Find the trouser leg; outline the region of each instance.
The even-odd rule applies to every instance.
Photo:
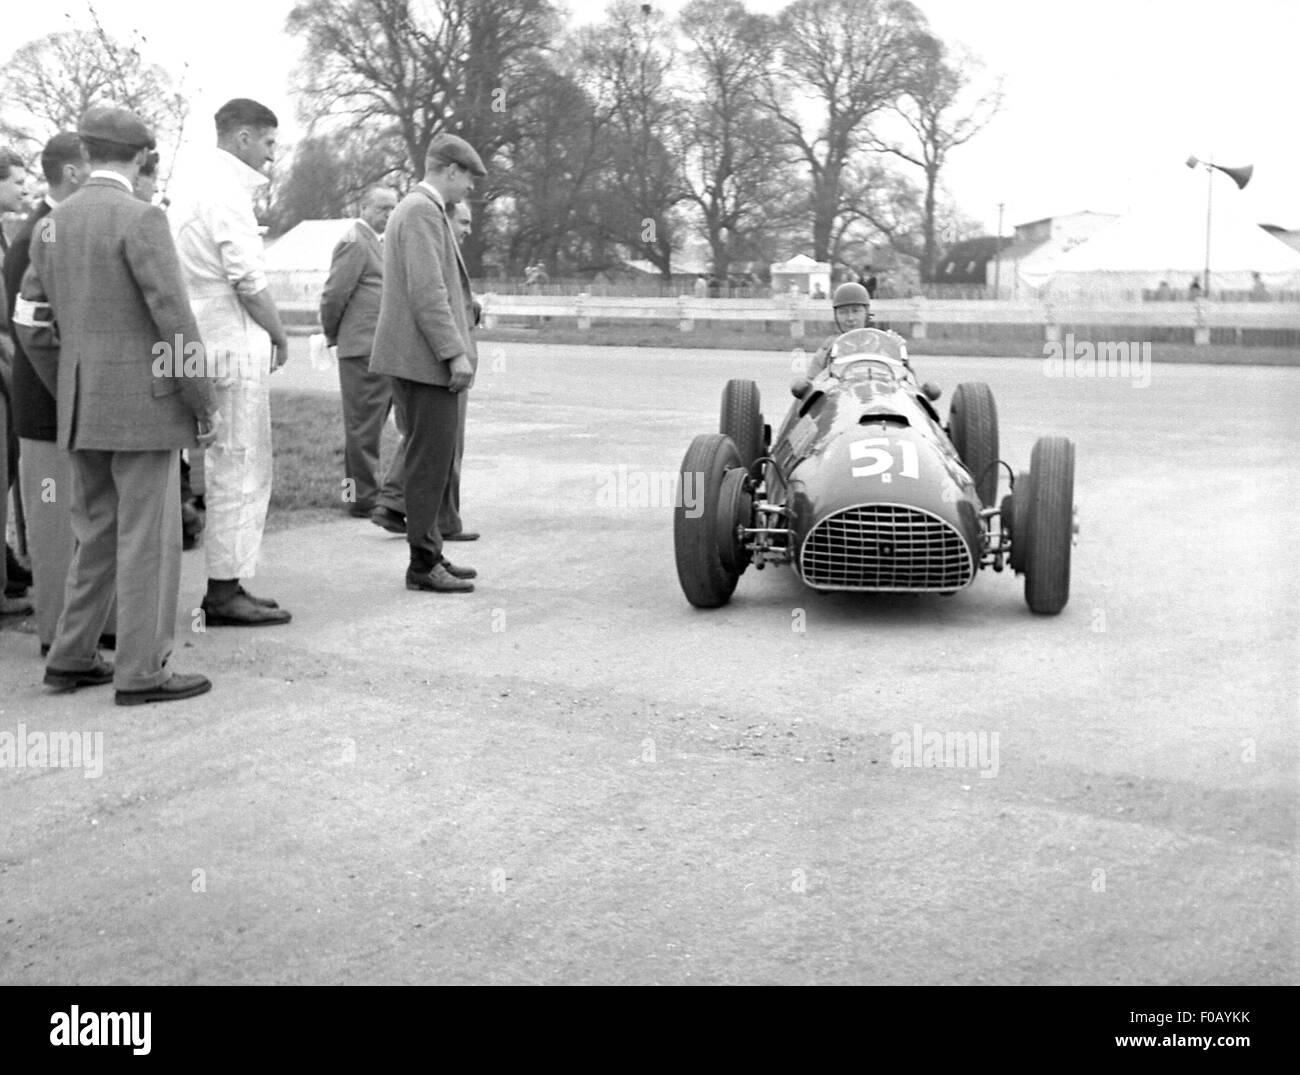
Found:
[[[63,670],[84,671],[93,665],[99,638],[105,629],[116,586],[118,493],[112,470],[112,453],[103,451],[75,451],[70,453],[70,466],[72,478],[70,516],[74,548],[64,586],[64,598],[48,660],[48,666]]]
[[[46,648],[52,645],[63,606],[66,584],[75,544],[72,526],[73,473],[70,453],[55,442],[21,438],[20,479],[25,491],[25,528],[33,578],[32,595],[40,644]],[[115,633],[116,601],[114,597],[106,622],[105,633]]]
[[[389,378],[390,389],[392,397],[394,415],[399,436],[399,441],[377,500],[377,504],[403,515],[407,512],[403,485],[407,442],[406,434],[407,424],[393,378]]]
[[[164,667],[173,650],[180,578],[182,541],[177,519],[180,511],[179,454],[175,451],[113,453],[112,472],[118,492],[117,531],[117,576],[118,618],[115,687],[119,690],[144,690],[161,684],[171,673]]]
[[[370,373],[368,356],[340,357],[338,362],[345,434],[345,477],[349,480],[344,492],[344,500],[351,503],[374,504],[379,493],[378,476],[382,431],[392,404],[391,384],[387,376]]]
[[[455,453],[458,403],[455,395],[446,388],[394,378],[394,394],[404,398],[404,418],[407,425],[407,446],[403,476],[406,496],[407,535],[413,569],[426,571],[442,561],[442,538],[437,525],[439,510],[445,496]]]
[[[446,494],[439,512],[438,526],[443,535],[457,534],[465,528],[460,513],[460,486],[464,449],[468,392],[456,393],[458,403],[456,448]]]
[[[240,380],[219,392],[223,423],[216,442],[205,450],[206,520],[204,541],[209,579],[232,579],[252,577],[256,572],[272,485],[272,452],[268,389],[264,378]]]

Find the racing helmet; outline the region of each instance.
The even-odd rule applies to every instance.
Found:
[[[832,306],[836,309],[843,306],[854,305],[860,305],[870,308],[870,299],[868,291],[862,284],[855,282],[845,282],[836,288],[832,297]]]

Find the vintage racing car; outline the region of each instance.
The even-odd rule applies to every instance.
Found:
[[[698,491],[691,504],[679,496],[674,522],[676,570],[687,600],[700,608],[727,604],[745,568],[788,563],[815,590],[954,594],[970,585],[980,567],[1010,568],[1025,579],[1025,601],[1035,614],[1057,615],[1068,601],[1071,551],[1076,530],[1073,498],[1074,444],[1062,436],[1041,437],[1034,446],[1029,470],[1016,475],[999,457],[997,410],[987,383],[959,383],[943,424],[934,406],[940,391],[930,384],[917,385],[902,337],[873,327],[848,331],[833,342],[825,368],[797,377],[791,387],[796,398],[774,441],[761,413],[758,386],[750,380],[730,380],[723,393],[719,433],[701,434],[690,445],[681,467],[681,488]],[[1000,474],[1006,470],[1011,490],[997,503]]]

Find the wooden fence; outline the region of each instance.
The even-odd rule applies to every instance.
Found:
[[[1015,327],[1048,341],[1059,340],[1062,330],[1081,325],[1094,332],[1112,328],[1127,335],[1139,330],[1151,335],[1174,332],[1199,345],[1222,342],[1225,334],[1262,331],[1281,340],[1284,347],[1300,342],[1300,303],[1224,302],[1150,302],[1091,304],[1056,302],[929,300],[919,296],[911,299],[879,299],[871,304],[875,321],[891,325],[912,339],[924,339],[934,326],[986,326],[1008,330]],[[659,298],[576,295],[518,295],[487,292],[478,296],[482,304],[485,329],[523,318],[526,325],[544,318],[573,319],[581,332],[598,322],[635,321],[674,323],[683,334],[694,330],[696,321],[787,324],[792,338],[803,338],[809,325],[824,325],[832,320],[827,301],[792,297],[710,299],[685,296]],[[281,305],[298,323],[315,322],[316,304],[290,298]]]

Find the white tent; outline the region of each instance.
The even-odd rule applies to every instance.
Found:
[[[793,288],[804,296],[813,297],[820,287],[823,297],[830,297],[831,264],[826,262],[818,262],[806,255],[800,254],[783,263],[772,263],[770,267],[771,273],[772,295],[777,297],[787,294]]]
[[[1083,296],[1110,299],[1141,299],[1143,291],[1154,291],[1164,281],[1175,291],[1187,291],[1192,280],[1203,276],[1206,263],[1206,172],[1180,169],[1181,174],[1171,174],[1159,197],[1133,211],[1069,251],[1044,251],[1044,257],[1026,258],[1018,270],[1021,283],[1055,297]],[[1256,271],[1271,291],[1300,289],[1300,254],[1265,231],[1250,219],[1239,192],[1227,177],[1215,172],[1209,259],[1212,291],[1250,291]]]
[[[304,220],[267,247],[264,262],[273,296],[278,303],[317,303],[327,278],[334,246],[355,220],[349,218],[332,220]]]

